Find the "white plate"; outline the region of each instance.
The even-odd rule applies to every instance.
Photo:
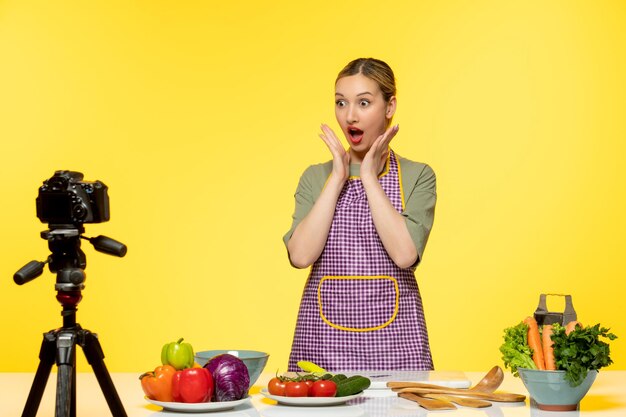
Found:
[[[266,388],[263,388],[260,392],[263,396],[276,401],[281,404],[296,406],[326,406],[343,404],[350,400],[357,398],[363,395],[363,392],[348,396],[338,397],[296,397],[278,396],[270,394]]]
[[[249,395],[244,398],[239,400],[233,401],[216,402],[196,403],[166,402],[153,400],[145,397],[146,401],[164,408],[164,410],[182,412],[207,412],[222,411],[231,409],[250,400]]]

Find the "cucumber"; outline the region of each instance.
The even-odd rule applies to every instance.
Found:
[[[348,377],[341,380],[340,383],[346,383],[351,382],[360,378],[365,378],[365,377],[358,375],[355,375]]]
[[[367,378],[362,376],[356,375],[337,382],[337,388],[336,397],[342,397],[356,394],[370,387],[371,381]]]
[[[331,381],[336,383],[336,384],[343,380],[347,379],[347,376],[343,374],[336,374],[330,379]]]

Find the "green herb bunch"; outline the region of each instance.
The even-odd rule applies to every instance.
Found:
[[[528,327],[525,323],[521,322],[518,325],[505,329],[504,342],[500,347],[500,351],[503,355],[502,359],[506,369],[510,368],[513,375],[517,377],[518,375],[517,367],[532,369],[537,369],[532,357],[532,350],[529,346],[527,341]]]
[[[592,370],[596,370],[609,365],[613,362],[610,357],[610,349],[608,343],[599,339],[602,337],[610,340],[614,340],[618,337],[610,332],[608,328],[600,327],[600,323],[589,327],[576,326],[575,330],[568,335],[566,335],[564,327],[554,323],[551,338],[553,342],[554,354],[557,370],[565,370],[565,379],[573,386],[580,385],[587,376],[588,371]]]

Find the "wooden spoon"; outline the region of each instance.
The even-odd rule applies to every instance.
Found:
[[[489,393],[494,392],[499,388],[503,381],[504,377],[504,373],[500,366],[494,366],[477,384],[469,389],[470,391],[483,392]]]
[[[456,406],[452,402],[436,399],[426,398],[413,393],[407,392],[400,392],[398,396],[409,400],[418,403],[422,407],[428,410],[447,410],[456,409]]]
[[[401,393],[406,393],[406,392],[418,394],[449,394],[458,395],[466,397],[477,398],[500,402],[523,402],[527,398],[523,395],[518,394],[501,392],[487,393],[471,391],[464,389],[444,388],[446,389],[427,388],[409,387],[407,388],[395,388],[392,390]]]
[[[488,407],[492,406],[492,403],[488,401],[472,398],[467,398],[458,396],[441,394],[425,394],[424,397],[434,399],[451,402],[462,406],[474,408],[481,408]]]
[[[499,366],[494,366],[476,385],[468,389],[463,389],[463,391],[480,392],[484,392],[488,393],[493,392],[500,386],[504,378],[504,374],[502,370]],[[415,382],[388,382],[386,387],[395,388],[423,388],[446,389],[449,387],[438,385]]]

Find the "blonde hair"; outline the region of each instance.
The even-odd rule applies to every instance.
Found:
[[[341,78],[354,75],[361,74],[377,83],[381,91],[386,102],[389,102],[392,96],[396,96],[396,86],[394,73],[388,64],[383,61],[373,58],[358,58],[347,64],[339,73],[337,77],[336,82]]]

